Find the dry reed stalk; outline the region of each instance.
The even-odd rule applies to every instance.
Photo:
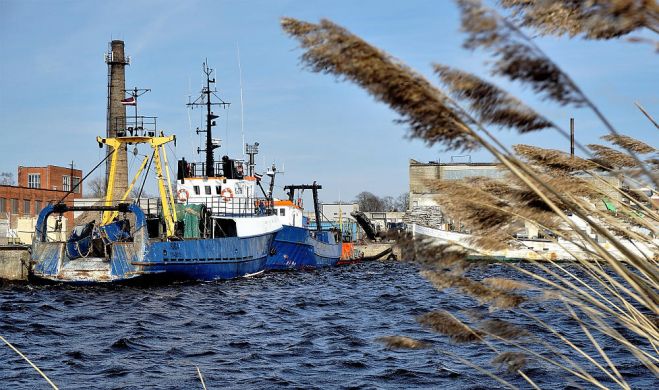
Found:
[[[658,129],[659,129],[659,122],[658,124],[651,115],[645,109],[639,102],[635,102],[635,104],[648,120]]]
[[[203,389],[206,390],[206,387],[204,379],[202,374],[198,366],[195,366],[197,371],[197,373],[201,383]]]
[[[482,124],[466,115],[464,110],[453,106],[453,102],[437,91],[442,106],[434,109],[452,111],[457,120],[449,121],[452,130],[482,145],[506,166],[538,199],[519,193],[522,200],[533,203],[540,203],[544,208],[554,213],[571,228],[578,237],[593,248],[596,254],[612,268],[631,288],[625,287],[608,275],[600,275],[602,279],[614,285],[616,290],[623,291],[634,301],[656,313],[657,294],[652,288],[657,285],[657,281],[649,285],[640,284],[634,272],[634,267],[653,277],[649,264],[630,251],[605,229],[589,220],[586,209],[570,195],[566,196],[552,185],[561,186],[560,181],[549,186],[544,177],[508,154],[504,154],[476,134],[466,124],[474,124],[492,138]],[[354,66],[368,67],[372,70],[383,64],[390,76],[396,76],[397,68],[387,63],[389,57],[360,40],[356,43],[353,36],[342,29],[331,28],[318,35],[316,30],[327,30],[328,25],[319,27],[311,24],[298,25],[293,30],[287,29],[290,34],[301,37],[302,46],[308,49],[302,59],[313,65],[313,70],[340,75],[361,85],[377,98],[386,102],[403,115],[407,123],[413,123],[412,136],[423,138],[430,144],[441,142],[442,131],[426,131],[439,123],[435,114],[427,115],[426,108],[410,97],[418,95],[418,84],[412,83],[410,85],[383,80],[369,73],[369,69],[355,71]],[[474,36],[472,42],[475,46],[494,47],[497,51],[498,61],[495,69],[509,77],[528,81],[539,75],[543,76],[542,81],[532,85],[535,90],[564,104],[586,104],[598,115],[611,133],[618,134],[597,108],[585,97],[574,83],[522,34],[512,26],[503,21],[504,29],[498,29],[497,22],[501,22],[497,15],[493,15],[494,27],[488,23],[486,12],[476,2],[463,2],[477,5],[473,8],[486,17],[483,23],[475,23],[471,20]],[[574,211],[576,215],[589,222],[595,231],[605,237],[628,258],[631,269],[611,255],[587,234],[581,232],[573,221],[566,216],[564,208]],[[620,321],[629,321],[631,329],[639,332],[648,331],[647,337],[654,337],[653,328],[647,326],[645,317],[623,298],[621,301],[627,313],[620,315]],[[443,280],[434,280],[441,286],[458,286],[471,295],[482,296],[487,286],[462,282],[461,276],[448,274]],[[450,137],[454,134],[449,132],[449,138],[442,143],[449,148],[465,148]],[[576,299],[590,303],[589,299],[577,294]],[[337,59],[337,53],[355,58]],[[365,52],[376,61],[364,60]],[[480,220],[482,224],[494,226],[491,222]],[[494,143],[505,151],[504,147],[494,139]],[[606,306],[595,299],[595,305]],[[518,41],[505,41],[513,36]],[[597,269],[591,266],[591,272],[598,273]],[[400,73],[410,73],[406,67]],[[358,52],[350,51],[359,46]],[[400,76],[399,81],[407,77]]]
[[[58,388],[45,374],[42,370],[38,367],[19,350],[7,340],[2,336],[0,336],[0,340],[1,340],[10,348],[33,367],[47,382],[53,389],[57,390]]]
[[[555,101],[563,105],[584,106],[589,107],[605,126],[612,135],[619,135],[619,133],[598,108],[583,92],[573,80],[536,45],[531,39],[512,23],[500,15],[493,9],[483,6],[480,0],[457,0],[458,4],[461,9],[462,30],[469,34],[463,45],[469,49],[481,48],[489,51],[495,59],[492,66],[492,74],[498,75],[527,84],[537,93],[544,97]],[[659,187],[659,178],[654,176],[641,162],[634,152],[628,149],[629,154],[637,163],[646,175],[655,185]]]
[[[483,48],[490,51],[495,59],[492,71],[494,75],[506,76],[512,80],[519,80],[530,85],[533,90],[545,97],[556,101],[563,105],[568,104],[579,106],[586,104],[586,99],[569,77],[521,32],[492,9],[485,7],[479,0],[458,0],[457,2],[461,10],[461,20],[462,30],[468,34],[464,46],[469,49]]]
[[[466,365],[491,378],[502,384],[508,388],[513,389],[519,389],[509,382],[505,380],[499,376],[469,361],[458,355],[451,352],[439,349],[436,349],[437,352],[444,354],[452,358],[457,360]]]
[[[501,5],[512,10],[514,19],[524,27],[532,28],[542,35],[568,35],[572,37],[580,35],[588,39],[609,39],[616,38],[642,28],[647,28],[655,32],[659,32],[659,8],[654,0],[632,0],[610,1],[597,0],[587,1],[552,0],[538,0],[534,1],[522,0],[498,0]]]
[[[395,349],[422,349],[427,348],[431,345],[425,342],[402,336],[385,336],[377,339],[377,341],[383,344],[388,348]]]
[[[601,345],[597,341],[592,335],[588,328],[575,312],[570,305],[564,302],[565,306],[569,311],[573,319],[578,322],[583,332],[588,338],[591,343],[596,349],[600,355],[605,361],[611,370],[615,375],[618,379],[617,383],[622,387],[626,388],[630,388],[620,373],[615,365],[610,359],[607,353],[602,349]]]
[[[622,383],[615,376],[615,375],[610,372],[581,348],[576,345],[566,337],[555,329],[547,324],[538,317],[533,315],[527,311],[523,309],[521,309],[524,314],[528,317],[532,319],[537,323],[554,334],[556,336],[565,344],[569,346],[610,378],[619,385],[624,388],[630,388]]]
[[[535,176],[522,166],[517,165],[476,134],[459,117],[449,106],[446,97],[431,86],[421,77],[410,71],[407,67],[395,66],[388,56],[341,28],[327,21],[321,21],[319,26],[290,19],[284,19],[282,23],[285,30],[290,34],[298,38],[307,50],[302,57],[317,72],[331,72],[345,77],[361,85],[378,98],[386,102],[403,115],[407,115],[407,123],[412,127],[412,136],[424,137],[432,145],[444,137],[444,143],[449,147],[466,149],[465,141],[472,145],[481,144],[534,191],[540,195],[562,219],[576,227],[558,207],[549,201],[537,185],[539,185],[560,199],[560,195],[541,181],[534,182],[524,174]],[[432,109],[422,104],[420,108],[418,99],[410,97],[423,95],[424,88],[432,90],[432,96],[441,98],[431,100],[438,104]],[[589,237],[584,235],[585,239],[599,251],[623,277],[627,277],[624,269]],[[600,230],[598,232],[606,237],[628,256],[635,256],[621,245],[607,232]],[[449,116],[450,132],[446,132],[446,112],[453,113]],[[441,123],[445,124],[442,130],[435,127]],[[379,69],[378,76],[373,75],[373,69]],[[404,78],[408,83],[395,82]],[[345,48],[346,42],[350,43],[349,48]],[[388,75],[383,80],[381,74]],[[433,114],[427,115],[429,109]]]

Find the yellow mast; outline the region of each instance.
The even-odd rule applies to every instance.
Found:
[[[162,145],[162,155],[164,160],[166,176],[167,176],[167,188],[173,216],[174,221],[178,220],[175,206],[173,193],[172,188],[170,171],[166,153],[165,147],[166,146]]]
[[[127,199],[135,184],[135,183],[141,174],[147,163],[149,159],[148,155],[143,161],[141,165],[126,191],[122,197],[121,202],[125,201]],[[118,211],[114,211],[109,215],[107,223],[104,219],[102,222],[104,224],[110,223],[114,218],[118,216]]]
[[[137,136],[110,138],[97,137],[97,141],[100,145],[105,144],[111,147],[115,150],[119,148],[124,144],[148,144],[153,148],[156,172],[156,176],[158,183],[159,193],[163,209],[163,216],[165,220],[167,238],[174,235],[175,220],[172,212],[173,202],[170,204],[170,199],[165,188],[161,159],[159,151],[160,147],[167,143],[175,140],[175,135],[154,137]],[[108,181],[105,205],[112,206],[112,192],[115,182],[117,167],[117,153],[113,153],[108,177]],[[112,211],[106,211],[103,213],[102,224],[104,225],[112,222]]]

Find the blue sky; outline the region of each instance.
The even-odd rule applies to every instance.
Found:
[[[16,172],[17,165],[68,165],[74,159],[76,166],[88,172],[103,156],[94,138],[105,133],[107,69],[102,56],[110,39],[123,39],[132,61],[127,70],[127,86],[153,89],[139,101],[142,114],[158,116],[159,127],[178,136],[177,157],[195,158],[198,138],[191,129],[199,125],[199,110],[188,112],[184,104],[201,89],[201,65],[205,57],[216,71],[220,96],[233,105],[222,112],[216,130],[225,143],[218,154],[241,155],[240,86],[237,49],[241,50],[245,140],[262,144],[258,170],[274,162],[286,172],[278,178],[279,185],[317,181],[325,187],[320,196],[324,201],[350,200],[362,190],[395,197],[408,189],[408,159],[449,161],[455,153],[427,147],[420,141],[406,139],[406,128],[393,122],[398,116],[351,83],[337,82],[333,76],[310,73],[302,68],[296,43],[282,32],[278,20],[286,15],[314,22],[327,17],[405,62],[434,81],[430,66],[434,61],[468,70],[509,89],[542,113],[567,128],[569,117],[575,117],[577,138],[583,143],[596,143],[605,130],[590,112],[541,101],[520,85],[490,78],[485,66],[486,54],[462,50],[458,11],[452,1],[328,1],[300,0],[244,1],[0,0],[0,171]],[[621,41],[593,42],[542,37],[537,43],[579,83],[619,130],[656,146],[659,142],[659,134],[632,104],[639,100],[655,117],[659,117],[659,58],[649,46]],[[523,137],[510,132],[498,132],[504,144],[526,143],[567,150],[570,143],[553,132],[542,132]],[[472,153],[473,161],[492,161],[485,152]]]

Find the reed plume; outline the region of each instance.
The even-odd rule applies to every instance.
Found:
[[[508,352],[504,352],[496,356],[492,361],[494,364],[498,364],[506,367],[506,369],[509,373],[513,373],[518,371],[522,369],[526,366],[527,362],[527,358],[525,354],[520,352],[514,352],[510,351]]]
[[[427,348],[431,345],[428,343],[403,336],[385,336],[377,339],[377,341],[383,344],[388,348],[395,349],[420,349]]]
[[[657,149],[647,144],[632,137],[625,135],[617,135],[609,134],[601,137],[601,138],[610,142],[625,149],[630,150],[639,154],[647,154],[652,153],[657,151]]]
[[[540,167],[549,169],[554,173],[569,173],[596,169],[598,165],[591,161],[583,159],[577,156],[572,156],[561,151],[550,149],[546,149],[530,145],[519,144],[513,147],[516,153],[522,157],[530,163]]]
[[[483,6],[479,0],[457,0],[462,13],[461,18],[462,30],[468,34],[463,47],[473,50],[479,48],[489,50],[496,60],[492,65],[492,74],[498,75],[521,81],[531,86],[534,91],[542,96],[556,101],[561,104],[579,106],[586,104],[586,99],[569,77],[562,70],[510,23],[503,19],[493,10]]]
[[[481,334],[462,322],[446,311],[433,311],[420,316],[416,319],[419,323],[430,328],[436,332],[448,336],[451,341],[458,343],[464,343],[478,341],[481,339]]]
[[[478,148],[478,144],[470,134],[464,121],[454,110],[450,108],[445,95],[421,76],[397,60],[339,26],[327,20],[322,20],[317,24],[308,23],[285,17],[282,21],[282,28],[290,35],[298,40],[305,52],[302,56],[302,61],[314,72],[334,74],[358,84],[378,100],[386,103],[402,116],[400,122],[409,126],[412,137],[423,139],[428,145],[444,144],[446,148],[460,150],[473,150]]]
[[[503,127],[514,128],[523,133],[554,127],[552,123],[529,107],[507,92],[490,83],[483,80],[472,74],[435,63],[434,70],[455,99],[467,102],[472,111],[476,113],[479,120],[484,123]]]
[[[628,154],[619,151],[602,145],[594,144],[589,144],[588,146],[594,153],[596,159],[614,168],[628,168],[637,167],[638,165],[637,161]]]
[[[491,288],[483,283],[473,280],[467,277],[447,272],[440,272],[427,270],[420,273],[427,279],[439,290],[450,288],[454,288],[476,299],[480,302],[490,304],[493,308],[508,309],[516,307],[526,301],[525,297],[520,295]]]
[[[511,10],[514,18],[521,26],[532,28],[542,35],[568,35],[572,37],[579,35],[589,39],[610,39],[619,37],[642,28],[647,28],[655,33],[659,33],[659,7],[655,0],[620,0],[616,1],[598,0],[579,1],[567,0],[539,0],[535,1],[521,0],[498,0],[502,6]]]
[[[526,337],[530,335],[529,332],[522,328],[509,322],[498,319],[488,319],[480,323],[478,329],[488,335],[493,335],[502,339],[511,340]]]

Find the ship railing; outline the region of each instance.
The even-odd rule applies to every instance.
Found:
[[[185,177],[191,178],[192,177],[206,177],[206,164],[203,162],[197,163],[199,162],[189,162],[187,166]],[[223,167],[221,162],[215,162],[213,171],[216,177],[219,177],[223,175]]]
[[[265,198],[251,197],[234,197],[227,200],[226,198],[215,196],[213,197],[196,198],[190,200],[190,204],[204,204],[211,212],[213,216],[224,217],[253,217],[275,215],[275,210],[269,204]]]
[[[117,137],[154,137],[158,135],[157,130],[157,117],[138,116],[134,117],[119,118],[115,118],[114,124],[114,130],[116,133]]]

